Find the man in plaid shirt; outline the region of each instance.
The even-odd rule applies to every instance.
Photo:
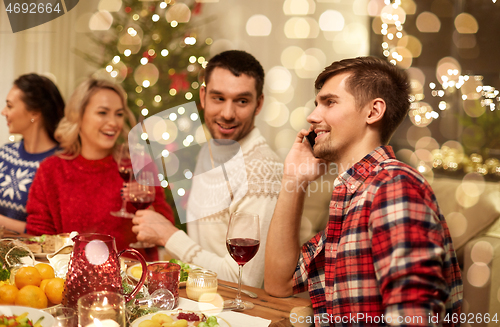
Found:
[[[373,57],[363,57],[335,62],[321,73],[316,80],[316,108],[307,119],[311,125],[310,129],[299,132],[286,161],[281,190],[267,238],[265,270],[265,290],[272,295],[282,297],[308,290],[315,314],[313,322],[318,326],[452,326],[459,319],[462,296],[462,281],[456,256],[446,222],[440,211],[431,187],[415,169],[395,159],[392,148],[386,144],[409,110],[409,82],[406,74],[387,62]],[[307,185],[325,173],[330,162],[338,166],[339,175],[335,181],[329,209],[329,220],[326,228],[300,248],[299,243],[300,222]],[[313,150],[303,139],[311,132],[317,133]]]

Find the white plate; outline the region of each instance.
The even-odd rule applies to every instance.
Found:
[[[16,315],[18,316],[28,311],[28,318],[34,323],[41,317],[45,317],[41,322],[42,327],[53,327],[55,324],[55,320],[50,314],[37,309],[21,306],[8,306],[0,305],[0,315]]]
[[[183,310],[178,310],[164,311],[160,311],[143,316],[133,321],[130,327],[138,327],[141,322],[147,320],[151,320],[152,317],[156,314],[161,313],[166,314],[170,316],[174,314],[176,314],[183,311]],[[217,317],[217,320],[220,327],[231,327],[229,323],[225,320],[223,318]],[[185,311],[184,312],[188,313],[192,311],[190,311]]]
[[[139,278],[134,277],[131,272],[134,267],[139,267],[142,265],[139,263],[137,264],[136,264],[127,268],[127,276],[136,281],[139,281]],[[201,269],[201,267],[193,264],[187,264],[190,266],[190,270],[197,269]],[[148,264],[157,263],[167,263],[170,261],[157,261],[153,262],[148,262]],[[186,283],[185,281],[179,283],[179,287],[185,287]]]

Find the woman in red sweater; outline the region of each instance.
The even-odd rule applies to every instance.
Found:
[[[65,115],[54,134],[62,149],[61,154],[46,159],[39,168],[30,190],[27,206],[27,233],[35,235],[64,233],[74,231],[81,233],[96,233],[107,234],[115,237],[118,250],[129,247],[129,244],[137,242],[135,235],[132,231],[132,219],[114,217],[109,213],[119,210],[122,202],[120,194],[123,185],[114,156],[117,148],[117,140],[120,136],[126,140],[129,129],[126,122],[132,127],[137,122],[127,106],[125,92],[120,86],[103,80],[89,79],[77,87],[65,109]],[[157,187],[155,200],[152,207],[170,221],[174,221],[171,207],[166,203],[162,187]],[[156,260],[158,255],[156,248],[142,250],[147,260]]]

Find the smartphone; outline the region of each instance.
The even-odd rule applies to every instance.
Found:
[[[306,136],[307,138],[307,139],[311,146],[311,148],[313,148],[315,144],[315,139],[317,136],[317,134],[313,131],[312,131]]]

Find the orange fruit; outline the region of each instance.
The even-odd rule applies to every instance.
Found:
[[[22,289],[24,286],[29,285],[40,286],[41,281],[42,277],[37,269],[34,267],[26,266],[28,267],[23,267],[18,270],[15,276],[15,283],[18,288],[18,289]]]
[[[37,286],[31,285],[26,285],[17,293],[15,301],[15,305],[26,306],[34,308],[41,309],[46,308],[48,303],[47,297],[43,291]]]
[[[39,272],[42,277],[42,280],[47,279],[51,279],[55,277],[54,269],[49,264],[43,263],[39,263],[34,266]]]
[[[18,291],[17,287],[13,285],[5,284],[0,287],[0,304],[7,304],[9,305],[14,304]]]
[[[45,293],[50,302],[54,304],[58,304],[62,302],[62,298],[63,294],[65,280],[61,278],[53,278],[46,284],[45,289]]]
[[[51,279],[43,279],[41,282],[40,286],[39,286],[41,290],[45,292],[45,290],[46,286]]]

